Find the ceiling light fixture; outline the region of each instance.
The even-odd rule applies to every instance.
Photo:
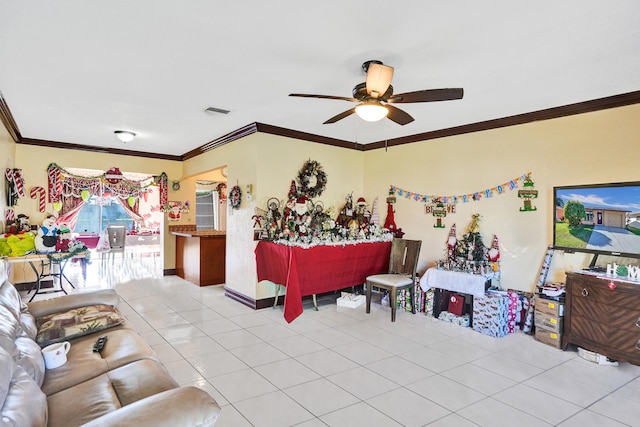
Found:
[[[114,132],[117,138],[124,143],[126,143],[130,142],[135,138],[136,134],[130,131],[116,130]]]
[[[388,112],[388,108],[387,108],[378,102],[374,101],[367,101],[367,102],[360,104],[355,109],[356,114],[362,119],[369,122],[373,122],[378,121],[382,119],[387,116]]]

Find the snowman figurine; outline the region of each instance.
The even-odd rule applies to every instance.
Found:
[[[53,216],[49,216],[44,219],[42,225],[38,228],[36,237],[35,238],[35,245],[37,252],[42,253],[56,252],[57,234],[57,227],[55,218]]]

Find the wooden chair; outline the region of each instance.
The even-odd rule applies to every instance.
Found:
[[[421,244],[420,240],[393,239],[389,267],[389,273],[374,275],[366,277],[366,312],[370,313],[372,289],[374,287],[385,289],[389,291],[389,300],[391,307],[391,321],[395,322],[396,317],[397,297],[398,290],[409,288],[411,297],[412,313],[415,314],[415,291],[416,273]]]

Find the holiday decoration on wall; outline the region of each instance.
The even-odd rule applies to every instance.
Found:
[[[18,168],[10,169],[12,168],[7,168],[5,171],[6,192],[7,198],[7,206],[13,206],[17,205],[18,199],[20,197],[25,197],[25,184],[24,179],[22,175],[22,170]]]
[[[297,195],[304,195],[311,199],[320,196],[326,188],[327,182],[327,176],[322,167],[316,160],[308,160],[299,172],[297,178],[297,182],[299,186],[298,193]]]
[[[436,219],[436,224],[432,227],[437,228],[444,228],[445,226],[442,221],[444,217],[446,217],[447,213],[452,211],[452,205],[446,205],[440,200],[434,200],[434,203],[430,205],[426,205],[425,209],[426,213],[431,213]]]
[[[241,204],[242,198],[242,192],[239,185],[236,185],[230,190],[229,195],[229,202],[233,210],[234,209],[239,209]]]
[[[160,208],[165,207],[168,202],[167,176],[164,172],[156,176],[151,176],[145,180],[139,181],[127,179],[118,168],[113,167],[103,174],[89,176],[85,176],[72,173],[52,162],[47,168],[48,184],[48,201],[54,204],[54,209],[58,211],[63,197],[72,197],[86,201],[93,195],[105,200],[111,197],[117,197],[123,201],[131,197],[138,199],[151,191],[150,187],[158,185],[160,193]]]
[[[520,212],[532,211],[536,211],[537,209],[536,207],[531,205],[531,199],[538,198],[538,190],[534,189],[534,184],[531,178],[529,172],[524,179],[523,189],[518,190],[518,197],[524,199],[524,206],[520,208]]]
[[[38,211],[41,212],[45,212],[46,196],[46,192],[44,188],[39,186],[36,186],[31,188],[30,193],[30,198],[33,199],[37,199],[38,201]]]
[[[454,205],[460,202],[467,203],[473,201],[478,201],[482,198],[491,198],[495,194],[501,195],[506,193],[507,190],[514,190],[518,188],[518,181],[526,182],[527,178],[530,180],[531,173],[529,172],[519,177],[510,180],[502,184],[489,188],[477,191],[470,192],[460,195],[430,195],[426,192],[420,193],[414,192],[392,185],[390,187],[390,194],[396,194],[401,197],[423,203],[434,203],[434,199],[446,205]]]
[[[15,221],[15,212],[13,208],[6,208],[5,213],[5,221],[8,226],[10,224],[8,223]]]

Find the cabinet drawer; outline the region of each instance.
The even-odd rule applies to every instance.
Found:
[[[611,307],[608,318],[608,322],[611,327],[615,329],[619,329],[633,333],[637,333],[640,339],[640,311],[626,311],[616,307]]]
[[[592,295],[586,296],[579,295],[581,296],[573,296],[572,303],[572,316],[575,315],[606,323],[609,315],[610,306],[596,302]]]
[[[637,309],[637,303],[638,293],[630,292],[626,289],[629,285],[623,285],[619,283],[613,283],[616,285],[613,290],[608,287],[609,282],[605,280],[599,280],[595,283],[572,283],[571,288],[572,297],[575,299],[582,298],[587,298],[595,302],[602,303],[618,307],[625,308]],[[634,285],[638,287],[637,291],[640,292],[640,285]]]
[[[592,319],[572,314],[569,320],[570,324],[570,328],[572,335],[580,336],[586,339],[608,345],[610,333],[612,328],[606,324],[600,323]]]
[[[622,330],[615,330],[610,332],[607,345],[612,348],[614,348],[621,352],[626,353],[631,357],[640,358],[640,332],[636,333],[632,333]]]

